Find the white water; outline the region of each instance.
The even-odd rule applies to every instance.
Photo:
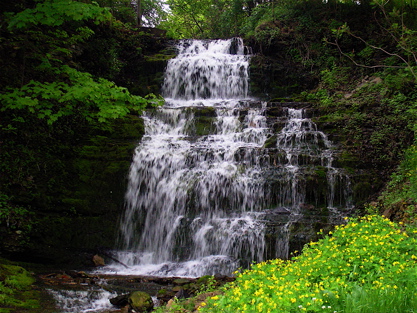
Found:
[[[109,301],[109,299],[117,296],[117,293],[112,293],[108,291],[102,290],[88,290],[83,291],[77,290],[64,290],[48,289],[47,291],[53,296],[55,300],[58,308],[60,308],[59,312],[64,313],[77,313],[100,312],[107,312],[115,308]]]
[[[288,108],[287,111],[288,120],[283,129],[277,136],[277,147],[285,152],[285,160],[283,170],[288,181],[281,193],[284,199],[290,200],[293,205],[305,203],[305,186],[299,185],[305,183],[302,178],[311,170],[312,166],[320,166],[324,168],[326,173],[328,185],[327,200],[327,206],[330,210],[337,211],[337,207],[351,207],[350,198],[349,177],[340,169],[333,167],[335,148],[324,133],[318,130],[316,125],[311,119],[306,117],[304,109],[296,109]],[[342,190],[336,190],[336,186],[342,187]],[[338,201],[334,198],[338,195]]]
[[[217,104],[223,100],[238,99],[245,99],[248,95],[248,75],[249,57],[244,54],[245,50],[241,40],[236,38],[229,40],[205,41],[187,40],[178,45],[178,56],[170,61],[166,71],[164,86],[164,96],[170,105],[178,106],[179,103],[185,105],[190,100],[197,100],[198,104],[207,105]]]
[[[254,216],[254,212],[260,209],[263,202],[263,181],[256,151],[262,148],[268,131],[262,107],[250,109],[243,119],[239,111],[248,104],[248,56],[244,54],[244,48],[240,39],[225,41],[184,41],[178,47],[179,55],[168,64],[164,86],[165,106],[145,115],[146,133],[135,153],[129,176],[129,186],[126,195],[126,210],[121,223],[121,245],[124,251],[119,253],[119,258],[131,268],[123,273],[181,276],[200,276],[206,274],[229,273],[238,266],[238,259],[253,260],[262,260],[264,251],[263,225]],[[195,123],[194,114],[202,107],[214,107],[214,133],[198,137],[192,134]],[[240,148],[246,151],[238,162],[236,156]]]
[[[293,220],[299,213],[299,207],[306,199],[305,178],[313,163],[325,168],[331,185],[327,198],[329,208],[334,208],[335,181],[340,180],[341,174],[332,166],[333,148],[326,136],[317,130],[316,126],[310,119],[303,117],[303,110],[287,109],[287,124],[277,136],[277,148],[281,150],[286,160],[279,164],[271,164],[267,150],[263,148],[266,140],[271,134],[265,115],[266,105],[248,98],[249,73],[249,58],[240,39],[212,41],[182,41],[178,47],[179,54],[167,65],[163,93],[166,101],[164,107],[146,112],[144,116],[146,132],[135,152],[129,175],[129,182],[126,194],[126,209],[121,219],[118,257],[128,268],[115,264],[107,266],[103,271],[124,274],[197,277],[202,275],[219,273],[228,275],[239,266],[246,266],[253,261],[263,261],[266,255],[265,231],[268,223],[267,211],[276,207],[286,208]],[[212,131],[204,135],[197,135],[198,119],[209,115],[213,119]],[[275,256],[288,256],[288,244],[277,238]],[[347,203],[346,197],[338,196],[342,205]],[[285,224],[282,233],[288,234]],[[272,171],[276,182],[270,176]]]

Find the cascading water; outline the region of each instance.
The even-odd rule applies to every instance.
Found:
[[[228,40],[206,41],[191,40],[181,41],[178,45],[178,56],[168,62],[163,89],[165,106],[144,112],[145,134],[135,151],[130,169],[125,211],[121,219],[117,258],[121,262],[107,265],[96,272],[107,274],[111,273],[140,275],[196,277],[209,274],[230,274],[240,266],[246,267],[253,261],[289,256],[292,225],[315,222],[319,218],[333,224],[352,207],[348,176],[333,164],[338,152],[323,132],[319,131],[309,116],[308,110],[292,108],[291,104],[264,103],[248,97],[250,56],[239,38]],[[109,292],[107,288],[92,287],[82,291],[50,290],[62,312],[106,312],[112,307],[108,300],[119,292]],[[314,217],[310,221],[306,216]]]
[[[288,257],[288,225],[300,212],[300,206],[311,197],[306,190],[307,176],[313,171],[312,166],[320,166],[328,177],[327,207],[349,206],[348,193],[341,195],[335,191],[348,178],[332,166],[333,148],[326,136],[317,130],[316,125],[304,115],[304,110],[284,109],[287,121],[279,134],[273,135],[267,121],[267,105],[248,98],[249,58],[241,40],[236,38],[229,40],[205,41],[191,40],[181,41],[178,46],[179,55],[168,63],[163,90],[165,106],[144,113],[145,134],[135,152],[129,175],[129,182],[126,197],[126,209],[121,220],[118,259],[127,265],[128,269],[115,265],[107,266],[108,271],[163,276],[197,276],[220,273],[228,275],[239,266],[246,266],[253,261],[261,261],[268,257]],[[266,234],[271,224],[280,227],[282,236],[276,240],[274,252],[267,250]],[[286,213],[287,219],[281,223],[271,222],[270,216],[278,211]],[[266,140],[272,136],[276,136],[275,154],[265,147]]]
[[[311,119],[306,117],[305,111],[301,109],[286,108],[286,112],[287,122],[282,130],[277,136],[277,148],[283,152],[282,168],[276,172],[282,172],[285,179],[278,195],[284,200],[280,202],[280,206],[286,206],[288,202],[293,206],[297,206],[306,202],[306,195],[307,188],[305,178],[318,168],[322,168],[326,174],[328,189],[325,195],[326,205],[330,210],[334,210],[339,207],[351,207],[350,199],[349,178],[339,169],[333,167],[335,148],[324,133],[318,130],[316,125]],[[336,190],[337,185],[341,190]]]

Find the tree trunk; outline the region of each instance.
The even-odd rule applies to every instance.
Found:
[[[142,11],[142,0],[137,0],[137,9],[136,7],[137,11],[136,20],[137,27],[141,27]]]

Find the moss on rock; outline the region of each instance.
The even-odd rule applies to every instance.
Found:
[[[35,280],[33,276],[25,269],[19,266],[7,264],[2,264],[5,260],[0,259],[0,302],[1,312],[19,312],[29,310],[34,310],[40,308],[40,294],[33,287]]]
[[[131,308],[137,312],[146,312],[151,311],[153,307],[153,303],[152,299],[150,295],[144,292],[138,291],[134,291],[136,292],[131,293],[128,300],[131,307]]]

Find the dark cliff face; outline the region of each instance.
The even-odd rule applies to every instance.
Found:
[[[133,150],[143,134],[143,122],[139,116],[129,116],[121,120],[117,120],[107,126],[107,130],[96,130],[78,125],[76,129],[66,129],[67,132],[60,132],[55,128],[43,134],[34,133],[18,134],[26,137],[28,141],[26,145],[17,144],[10,135],[6,144],[11,149],[16,148],[21,149],[18,159],[2,158],[6,163],[15,166],[8,181],[1,179],[3,189],[13,194],[13,205],[26,210],[21,217],[19,211],[10,217],[16,225],[0,228],[3,239],[0,248],[4,255],[28,261],[41,261],[47,263],[63,263],[77,260],[81,251],[93,252],[100,247],[112,249],[117,229],[117,219],[123,207],[127,173],[130,165]],[[24,166],[24,173],[17,174],[18,166]]]
[[[10,130],[3,129],[1,146],[2,174],[0,179],[1,193],[9,195],[0,202],[13,223],[0,223],[0,236],[5,239],[0,243],[0,253],[5,256],[28,261],[38,261],[43,263],[90,265],[90,256],[102,249],[113,249],[118,229],[118,219],[123,210],[127,176],[134,149],[144,133],[143,121],[140,116],[132,115],[104,123],[90,124],[77,116],[65,117],[52,125],[31,115],[22,113],[18,118],[13,114],[3,114],[2,124],[9,125]],[[175,52],[168,40],[146,33],[127,31],[114,33],[109,29],[104,29],[82,47],[75,60],[80,70],[113,80],[120,86],[127,87],[131,93],[144,96],[150,93],[159,94],[166,62]]]
[[[311,90],[317,87],[319,81],[317,76],[308,71],[299,64],[292,62],[283,55],[273,56],[261,54],[256,54],[251,58],[250,73],[250,83],[252,96],[269,101],[287,101],[293,96],[307,90]]]

